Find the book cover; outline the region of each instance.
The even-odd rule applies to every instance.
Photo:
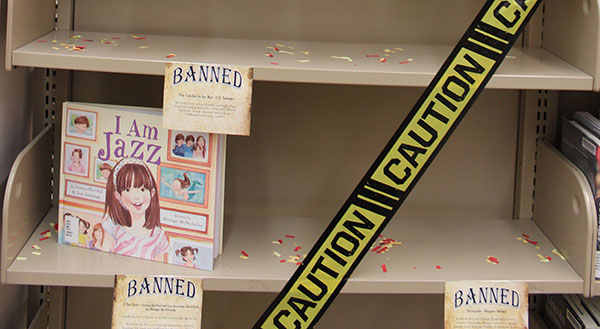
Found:
[[[205,270],[212,270],[213,260],[220,252],[223,191],[225,136],[213,134],[162,129],[162,111],[158,109],[66,102],[63,106],[59,199],[59,242],[81,247]]]
[[[600,199],[598,196],[600,180],[600,150],[598,147],[600,144],[600,139],[577,122],[568,120],[563,117],[561,131],[562,135],[561,140],[561,152],[575,164],[583,173],[586,177],[589,183],[594,196],[598,215],[598,225],[600,225],[600,214],[597,209],[600,209]],[[600,280],[600,243],[597,243],[596,252],[595,278]],[[582,118],[578,116],[575,118]]]

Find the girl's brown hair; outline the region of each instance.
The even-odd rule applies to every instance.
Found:
[[[121,203],[115,196],[115,192],[120,194],[125,190],[131,187],[135,188],[139,188],[143,187],[149,190],[151,194],[153,189],[155,194],[151,197],[150,204],[146,210],[144,228],[151,229],[158,227],[160,228],[160,211],[157,184],[148,167],[139,159],[139,163],[129,163],[120,167],[118,162],[115,168],[121,167],[118,171],[112,170],[107,180],[107,188],[104,215],[108,214],[115,224],[131,227],[132,223],[131,216],[128,210],[123,207]],[[117,175],[115,180],[114,174]],[[123,158],[122,161],[128,158]]]
[[[90,126],[89,119],[85,116],[79,116],[74,119],[74,124],[85,124],[87,128],[88,127]]]
[[[74,149],[72,152],[72,156],[75,153],[79,153],[80,160],[81,159],[83,159],[83,154],[81,149],[79,148]]]
[[[110,164],[106,163],[102,163],[99,167],[99,171],[106,170],[112,171],[112,168]]]
[[[83,223],[86,228],[86,231],[85,229],[84,234],[87,234],[87,229],[89,229],[90,225],[90,223],[84,219],[83,219],[79,217],[76,217],[79,219],[79,223]]]
[[[193,255],[198,253],[198,248],[193,248],[189,246],[185,246],[175,251],[175,252],[178,257],[180,253],[182,257],[189,252],[193,253],[191,254]]]
[[[100,246],[102,246],[104,242],[105,232],[103,228],[101,223],[98,223],[94,225],[92,235],[92,245],[95,246],[97,242],[97,241],[96,237],[94,233],[98,230],[102,231],[102,238],[100,242]]]
[[[180,183],[181,188],[187,188],[191,186],[191,182],[189,178],[187,173],[183,173],[184,179],[179,178],[175,178],[175,180],[179,181]]]
[[[195,142],[195,139],[193,135],[188,135],[187,137],[186,135],[185,142],[187,143],[189,141]]]
[[[207,142],[205,138],[201,135],[199,135],[196,140],[196,144],[201,152],[203,158],[207,157],[206,156],[206,150],[207,146],[206,144]],[[204,147],[203,145],[201,149],[199,143],[200,139],[204,140]]]

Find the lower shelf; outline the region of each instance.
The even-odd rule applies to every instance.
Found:
[[[423,220],[393,220],[382,234],[401,243],[382,253],[370,252],[357,268],[341,293],[443,293],[445,281],[466,280],[506,280],[528,282],[530,293],[584,293],[584,281],[568,263],[553,252],[555,247],[531,220]],[[55,234],[49,239],[40,242],[41,233],[51,228],[49,223],[56,223],[56,209],[51,209],[18,254],[19,259],[8,260],[7,283],[68,286],[113,287],[115,274],[191,275],[205,278],[204,289],[211,291],[242,291],[275,292],[280,290],[297,267],[295,263],[287,262],[288,256],[305,255],[327,225],[327,219],[243,217],[225,217],[223,253],[215,262],[214,271],[210,272],[186,268],[58,244]],[[39,256],[32,253],[34,243],[41,248]],[[498,264],[487,262],[488,255],[497,258]],[[242,250],[249,255],[248,259],[239,258]],[[538,245],[524,241],[525,235]],[[548,256],[552,259],[544,262],[542,256]],[[388,272],[381,270],[384,263]],[[281,239],[283,244],[272,243]],[[294,251],[299,245],[301,249]]]

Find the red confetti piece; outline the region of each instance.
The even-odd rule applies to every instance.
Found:
[[[122,39],[120,37],[112,37],[113,41],[114,40]]]
[[[279,48],[276,47],[272,48],[276,51],[279,51]]]
[[[294,252],[296,252],[302,248],[299,246],[297,246],[294,250]]]
[[[249,257],[249,256],[245,251],[241,251],[241,252],[244,256]]]
[[[84,46],[76,46],[76,48],[83,49],[87,48]]]
[[[112,44],[112,42],[108,41],[106,41],[105,44]]]
[[[278,241],[281,245],[283,242],[280,238]]]
[[[365,56],[369,58],[374,57],[379,57],[379,55],[367,55]]]
[[[58,224],[55,224],[54,227],[55,231],[58,231]]]
[[[436,269],[440,270],[441,269],[443,268],[439,265],[436,265]]]
[[[412,62],[410,61],[406,60],[408,61],[402,61],[398,63],[400,64],[406,64]]]
[[[287,260],[284,259],[280,260],[280,263],[285,263],[286,261]]]
[[[384,236],[383,235],[379,235],[380,238]]]
[[[45,40],[37,40],[38,43],[47,43],[47,41]]]
[[[380,246],[376,246],[376,247],[371,250],[371,251],[376,252],[381,248]]]
[[[381,62],[385,62],[388,60],[385,58],[381,58],[377,61]]]
[[[274,55],[272,54],[267,52],[266,55],[269,57],[274,57]]]
[[[381,248],[378,252],[377,250],[378,255],[379,253],[383,253],[383,252],[387,251],[388,248],[386,247]]]
[[[385,264],[382,264],[381,266],[384,273],[387,273],[387,268]]]
[[[277,62],[270,62],[270,64],[275,65],[279,65],[279,63]]]
[[[286,238],[295,238],[295,236],[293,235],[285,235]]]
[[[91,39],[82,39],[82,41],[87,42],[93,42],[93,40]]]
[[[170,54],[165,57],[167,58],[171,58],[176,56],[174,54]]]
[[[43,237],[39,239],[39,241],[43,241],[49,239],[49,237]]]
[[[532,241],[528,239],[525,239],[526,241],[532,244],[537,246],[539,242],[537,241]]]
[[[144,40],[147,38],[145,37],[136,37],[133,39],[138,40]]]
[[[522,234],[522,236],[528,239],[531,237],[525,234]]]
[[[499,262],[497,258],[495,257],[489,256],[488,259],[490,262],[496,263],[494,264],[499,264]]]
[[[546,256],[544,257],[550,261],[552,260],[552,257],[548,256]]]
[[[50,232],[49,228],[48,230],[45,231],[40,233],[40,235],[42,235],[46,234]]]

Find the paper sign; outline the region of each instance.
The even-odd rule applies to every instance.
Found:
[[[164,88],[163,115],[163,127],[167,129],[181,130],[238,135],[250,135],[250,114],[253,78],[253,68],[238,67],[210,64],[177,63],[166,63]]]
[[[201,329],[202,298],[203,292],[201,279],[188,277],[158,276],[116,275],[112,319],[112,329],[153,329],[176,328]]]
[[[498,328],[507,329],[528,329],[528,289],[526,283],[501,281],[462,281],[460,282],[446,282],[445,291],[445,329],[494,329]]]

